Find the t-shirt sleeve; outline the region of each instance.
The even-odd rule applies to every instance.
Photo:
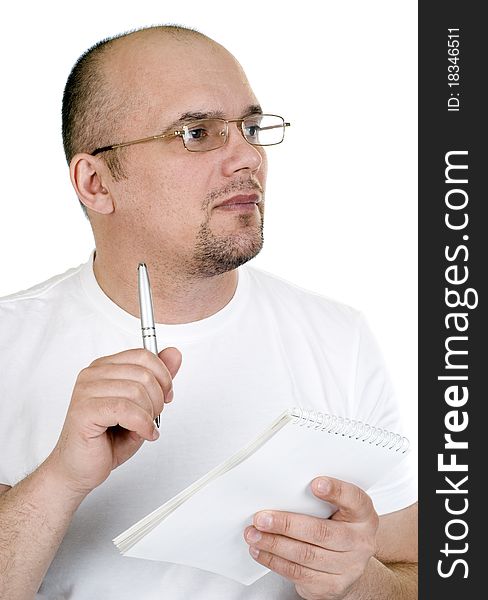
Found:
[[[372,425],[409,437],[403,424],[400,410],[390,378],[380,349],[363,316],[359,315],[359,325],[355,376],[353,392],[356,404],[356,414],[355,418]],[[416,452],[410,449],[403,460],[376,483],[368,489],[368,493],[371,497],[378,514],[386,514],[408,507],[417,500],[417,483]]]

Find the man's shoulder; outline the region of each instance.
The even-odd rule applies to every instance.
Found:
[[[283,278],[252,266],[245,266],[254,288],[259,290],[273,303],[276,310],[292,311],[310,320],[317,318],[321,320],[326,319],[334,321],[338,324],[356,327],[358,322],[361,318],[361,313],[356,309],[348,305],[330,298],[322,294],[306,289]]]
[[[56,304],[56,300],[65,297],[68,290],[76,284],[76,277],[85,264],[80,264],[79,266],[71,268],[64,272],[51,277],[30,287],[0,298],[0,313],[13,315],[19,312],[28,312],[32,309],[36,310],[43,306],[47,307]]]

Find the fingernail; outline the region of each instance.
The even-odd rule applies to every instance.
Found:
[[[262,537],[262,535],[259,531],[254,528],[253,528],[248,531],[246,538],[249,542],[254,543],[255,543],[259,542]]]
[[[256,524],[259,528],[263,529],[267,529],[271,528],[273,519],[271,514],[270,513],[262,512],[264,513],[259,513],[256,518]]]
[[[259,550],[251,546],[249,549],[249,551],[251,555],[254,559],[257,559],[259,555]]]
[[[165,399],[165,402],[168,403],[169,403],[173,400],[174,396],[174,393],[172,388]]]
[[[160,436],[160,434],[157,428],[154,428],[153,431],[152,438],[153,440],[157,440]]]
[[[320,478],[316,482],[316,487],[317,491],[323,494],[327,494],[330,490],[330,484],[329,480]]]

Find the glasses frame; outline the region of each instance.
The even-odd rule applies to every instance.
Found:
[[[277,145],[283,142],[285,128],[290,126],[290,122],[285,122],[284,118],[278,115],[263,113],[256,113],[256,115],[249,115],[245,117],[237,119],[231,119],[227,120],[218,118],[211,118],[198,120],[194,122],[197,123],[209,120],[222,122],[225,126],[222,136],[226,138],[221,145],[209,150],[191,150],[186,146],[185,135],[193,123],[183,126],[182,130],[177,130],[143,138],[131,141],[114,144],[95,149],[90,155],[95,156],[103,152],[125,147],[132,145],[144,143],[160,139],[167,138],[181,137],[185,149],[190,152],[209,152],[221,148],[227,143],[229,136],[229,124],[234,123],[239,124],[238,128],[246,142],[253,146],[268,146]],[[253,116],[267,117],[276,117],[282,120],[283,134],[282,140],[273,144],[254,144],[245,137],[244,126],[244,121]]]

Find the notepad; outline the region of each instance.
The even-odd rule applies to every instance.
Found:
[[[243,533],[246,526],[251,525],[254,513],[265,509],[289,511],[327,518],[335,511],[335,507],[315,497],[310,488],[311,480],[320,475],[327,475],[353,483],[366,490],[403,459],[408,452],[409,442],[404,436],[361,422],[300,408],[291,408],[283,413],[249,444],[164,504],[112,540],[124,556],[182,564],[206,570],[232,579],[246,585],[250,585],[269,571],[250,557]]]

